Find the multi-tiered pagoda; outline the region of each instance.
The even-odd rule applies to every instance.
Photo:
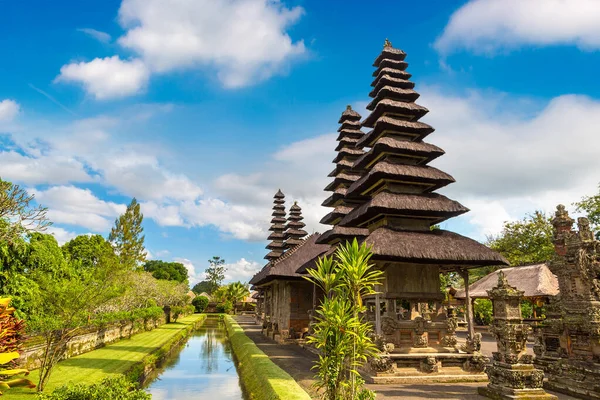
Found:
[[[301,207],[295,201],[294,204],[291,206],[286,226],[285,234],[286,238],[284,244],[285,249],[291,248],[302,243],[304,238],[307,236],[307,232],[303,229],[306,225],[301,221],[303,220]]]
[[[284,253],[285,247],[284,241],[286,237],[285,233],[286,229],[286,216],[284,202],[285,204],[285,197],[281,190],[278,190],[274,197],[274,204],[271,222],[271,226],[268,230],[272,232],[267,239],[272,241],[265,247],[271,251],[263,258],[272,261],[278,258]]]
[[[357,159],[363,155],[364,151],[356,147],[357,142],[365,135],[361,130],[360,115],[348,105],[339,120],[340,127],[338,129],[339,134],[337,138],[336,156],[333,160],[336,168],[327,176],[334,177],[333,181],[324,190],[334,192],[323,202],[322,206],[334,208],[331,212],[321,219],[321,223],[334,226],[318,239],[318,243],[333,245],[353,238],[366,236],[368,230],[338,226],[339,222],[363,199],[356,199],[350,200],[345,196],[349,186],[361,177],[364,170],[352,167]]]
[[[427,164],[445,153],[438,147],[423,140],[435,130],[430,126],[418,120],[427,113],[427,109],[415,103],[419,96],[406,70],[405,53],[395,48],[386,40],[383,51],[376,59],[371,103],[366,108],[372,112],[362,123],[362,127],[373,128],[358,140],[357,147],[366,151],[353,164],[352,171],[365,171],[345,189],[345,202],[360,202],[340,220],[339,226],[349,228],[364,228],[369,231],[365,241],[373,249],[373,260],[384,273],[385,279],[378,295],[370,300],[374,309],[371,314],[377,332],[396,347],[392,354],[396,381],[406,380],[415,369],[421,374],[436,375],[436,381],[455,373],[461,375],[483,371],[481,359],[475,360],[468,354],[460,353],[456,345],[454,315],[447,316],[442,306],[443,294],[440,289],[440,272],[456,271],[463,273],[466,269],[488,265],[508,264],[502,256],[473,240],[451,232],[431,227],[450,218],[465,213],[469,209],[435,191],[455,181],[452,176]],[[391,379],[391,371],[380,371],[382,382]]]

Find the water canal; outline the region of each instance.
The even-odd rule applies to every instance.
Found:
[[[224,324],[218,317],[208,317],[202,326],[191,335],[180,351],[172,356],[150,381],[147,385],[147,391],[152,394],[154,400],[198,400],[202,399],[237,400],[245,399],[243,394],[239,377],[234,361]]]

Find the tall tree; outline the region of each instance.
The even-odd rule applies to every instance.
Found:
[[[34,196],[27,193],[27,191],[12,183],[5,181],[0,178],[0,241],[4,241],[11,242],[20,238],[23,233],[31,231],[43,231],[52,223],[47,220],[46,214],[47,208],[33,205]]]
[[[160,260],[148,260],[144,265],[144,270],[148,272],[152,273],[153,277],[157,279],[168,280],[176,281],[182,283],[188,283],[188,272],[186,267],[182,263],[174,262],[167,262]]]
[[[112,269],[116,267],[118,263],[118,258],[110,243],[105,240],[101,235],[79,235],[62,246],[63,253],[68,260],[74,263],[79,263],[82,268],[91,268],[96,266],[100,266],[107,269]]]
[[[585,196],[578,202],[574,204],[579,212],[585,212],[589,220],[592,225],[592,229],[596,230],[596,238],[600,240],[600,184],[598,194],[591,196]]]
[[[205,293],[210,294],[214,291],[212,283],[206,280],[199,282],[196,284],[194,286],[191,290],[196,294],[198,295],[202,293]]]
[[[206,276],[206,280],[211,283],[211,291],[209,294],[216,290],[222,283],[225,277],[226,267],[224,266],[225,260],[218,256],[213,256],[213,258],[209,260],[209,267],[205,271]]]
[[[521,220],[512,222],[505,222],[502,232],[497,236],[488,237],[487,244],[490,248],[499,252],[514,266],[523,264],[549,261],[554,256],[554,248],[552,240],[553,228],[549,217],[540,211],[536,211],[532,214],[529,214]]]
[[[142,223],[143,219],[143,215],[140,210],[140,205],[134,197],[128,206],[126,212],[117,218],[108,239],[115,249],[122,267],[129,270],[138,270],[140,264],[146,260],[146,254],[144,246],[144,239]]]

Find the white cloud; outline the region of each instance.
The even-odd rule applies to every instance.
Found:
[[[436,40],[435,47],[444,54],[460,48],[479,53],[492,53],[500,49],[510,49],[522,46],[573,45],[585,50],[600,49],[600,2],[592,0],[471,0],[456,11],[451,17],[441,36]]]
[[[184,265],[188,272],[188,279],[190,288],[191,288],[202,279],[204,274],[197,273],[194,265],[191,260],[184,258],[177,257],[173,259],[174,262],[178,262]]]
[[[215,68],[219,79],[226,87],[232,88],[244,86],[266,79],[279,72],[293,58],[305,52],[304,41],[293,42],[285,29],[299,20],[304,10],[298,6],[288,10],[279,0],[185,0],[174,2],[165,2],[161,0],[123,0],[119,12],[119,22],[128,32],[117,41],[124,47],[135,51],[153,71],[162,72],[205,66]]]
[[[225,276],[225,280],[228,282],[236,281],[247,282],[250,280],[253,275],[261,269],[263,265],[258,263],[258,262],[246,260],[244,257],[234,263],[224,264],[226,269]]]
[[[51,226],[46,229],[45,233],[53,235],[56,239],[59,245],[61,246],[72,239],[79,235],[75,233],[59,227]]]
[[[26,155],[13,151],[4,151],[0,153],[0,176],[6,179],[31,185],[42,184],[63,184],[71,182],[88,182],[92,180],[85,171],[84,166],[82,162],[72,157],[55,154],[49,155]]]
[[[54,186],[44,190],[38,190],[32,189],[28,191],[35,196],[36,202],[48,207],[48,216],[51,221],[61,224],[66,224],[84,227],[94,232],[105,232],[109,230],[113,223],[115,218],[126,211],[126,205],[102,200],[97,197],[88,189],[83,189],[72,186]]]
[[[148,82],[150,73],[143,62],[138,59],[126,60],[122,60],[117,56],[96,59],[89,62],[70,63],[61,67],[60,74],[55,80],[55,82],[72,82],[81,84],[88,94],[92,95],[99,100],[104,100],[125,97],[137,94],[144,90]]]
[[[100,42],[104,43],[108,43],[111,41],[111,37],[108,33],[100,31],[90,28],[80,28],[76,30],[83,33],[84,33]]]
[[[20,110],[20,106],[16,101],[9,99],[5,99],[0,102],[0,122],[10,122],[19,114]]]

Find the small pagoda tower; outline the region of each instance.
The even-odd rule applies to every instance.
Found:
[[[337,139],[338,143],[336,150],[337,154],[333,161],[336,165],[334,169],[328,176],[333,177],[333,181],[324,190],[334,192],[321,205],[334,209],[319,221],[324,224],[333,225],[333,228],[324,233],[316,242],[323,244],[333,244],[356,237],[366,236],[367,230],[343,227],[337,225],[363,199],[346,199],[347,188],[362,176],[363,170],[353,167],[356,160],[364,154],[363,150],[356,147],[357,142],[365,135],[361,130],[360,115],[348,105],[338,121],[341,125],[338,129],[339,134]]]
[[[366,229],[368,235],[363,242],[372,248],[372,260],[384,273],[384,279],[376,295],[366,296],[365,301],[373,304],[373,311],[368,313],[374,324],[376,333],[393,348],[394,369],[385,371],[377,370],[372,382],[412,383],[416,376],[435,375],[436,382],[453,381],[455,373],[464,381],[485,379],[483,358],[460,352],[457,346],[455,318],[443,306],[444,295],[440,289],[440,273],[453,271],[462,272],[469,269],[489,265],[508,265],[507,261],[499,254],[474,240],[442,229],[431,230],[432,226],[469,211],[463,205],[434,191],[456,181],[448,174],[427,164],[445,153],[442,149],[423,140],[435,130],[430,126],[419,121],[429,110],[415,103],[419,96],[410,80],[404,51],[394,48],[386,38],[383,50],[374,62],[373,89],[369,95],[373,99],[366,108],[372,112],[362,123],[363,127],[372,129],[358,139],[357,148],[366,150],[353,164],[352,171],[365,171],[345,189],[345,204],[357,204],[339,222],[340,227]],[[330,206],[339,204],[330,199]]]
[[[284,244],[284,249],[288,249],[300,244],[304,242],[304,238],[307,236],[307,232],[303,229],[306,225],[301,221],[303,220],[301,207],[295,201],[294,204],[291,206],[286,226],[287,229],[285,233],[286,238]]]
[[[285,248],[284,241],[286,237],[285,233],[286,229],[286,215],[284,203],[285,203],[285,196],[279,189],[274,198],[274,203],[271,224],[272,224],[269,230],[271,233],[267,239],[272,241],[265,247],[270,250],[271,250],[264,258],[271,262],[283,255]]]

